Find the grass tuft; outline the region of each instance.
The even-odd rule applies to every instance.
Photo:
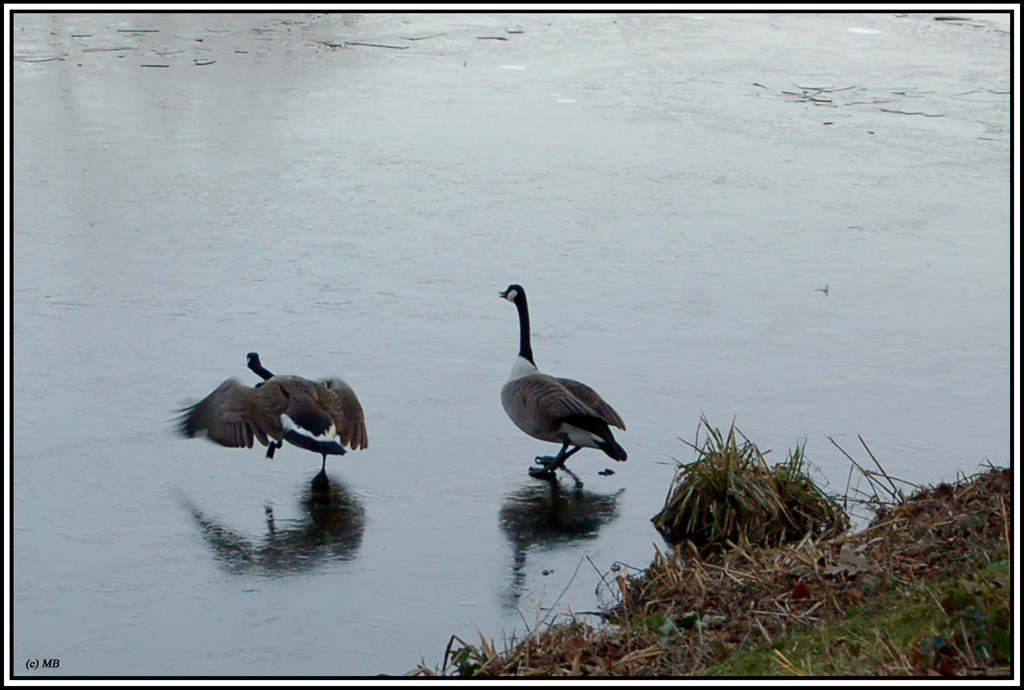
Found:
[[[840,505],[826,494],[807,474],[804,443],[791,451],[786,461],[770,468],[758,446],[741,435],[733,423],[725,435],[701,416],[701,425],[704,430],[704,442],[699,444],[702,427],[698,427],[697,440],[691,445],[699,455],[694,462],[680,465],[674,478],[664,508],[651,519],[659,532],[671,543],[690,542],[702,553],[731,544],[774,546],[787,542],[842,533],[849,527],[849,519]]]

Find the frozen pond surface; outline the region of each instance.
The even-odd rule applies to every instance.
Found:
[[[892,475],[930,484],[1010,461],[1010,33],[1006,16],[940,22],[928,15],[114,15],[14,16],[13,667],[21,673],[28,658],[57,658],[61,675],[361,675],[438,666],[450,636],[519,634],[543,612],[592,611],[612,599],[601,578],[616,563],[645,568],[661,540],[648,521],[662,506],[677,460],[687,460],[701,413],[723,430],[733,421],[777,462],[802,439],[822,481],[842,492],[850,466],[828,437],[865,463],[860,434]],[[229,449],[173,434],[172,414],[232,376],[254,384],[243,357],[252,349],[277,373],[346,377],[366,408],[370,447],[327,462],[336,489],[326,504],[308,495],[320,457],[289,446],[267,461],[262,450]],[[497,295],[513,281],[530,292],[536,361],[543,370],[590,383],[624,416],[627,464],[586,449],[568,461],[585,490],[533,480],[525,473],[534,456],[558,450],[518,432],[501,408],[498,395],[517,350],[517,313]]]

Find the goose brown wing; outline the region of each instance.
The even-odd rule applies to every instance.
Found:
[[[556,420],[560,420],[573,417],[600,417],[598,413],[575,395],[558,379],[544,374],[532,374],[522,377],[513,383],[522,399],[532,405],[541,416]]]
[[[354,390],[344,381],[340,379],[329,379],[323,382],[323,386],[328,389],[340,412],[340,424],[336,420],[336,425],[342,440],[342,445],[348,445],[353,449],[365,449],[368,445],[368,438],[363,410]]]
[[[563,378],[554,379],[563,386],[577,399],[593,410],[606,423],[625,430],[626,426],[619,414],[595,391],[585,384],[571,379]]]
[[[227,447],[252,447],[254,438],[264,445],[268,443],[267,436],[280,440],[282,433],[279,423],[275,424],[274,419],[261,408],[256,398],[256,389],[251,388],[234,379],[229,379],[207,396],[191,407],[185,408],[179,422],[180,432],[190,438],[204,432],[210,440]]]

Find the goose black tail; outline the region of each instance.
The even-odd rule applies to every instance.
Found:
[[[296,446],[326,455],[342,455],[346,454],[346,450],[337,441],[331,440],[318,440],[297,432],[293,429],[288,429],[284,435],[284,439]]]
[[[627,453],[616,441],[607,423],[602,419],[593,416],[583,415],[565,417],[565,421],[586,430],[598,436],[601,440],[596,442],[597,446],[610,457],[620,462],[627,460]]]
[[[610,441],[605,441],[598,444],[601,450],[605,452],[610,457],[617,461],[626,461],[628,456],[625,450],[614,439],[610,439]]]

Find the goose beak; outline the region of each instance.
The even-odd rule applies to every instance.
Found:
[[[507,299],[508,294],[508,290],[506,288],[506,290],[499,293],[499,297],[504,298],[502,299]]]

